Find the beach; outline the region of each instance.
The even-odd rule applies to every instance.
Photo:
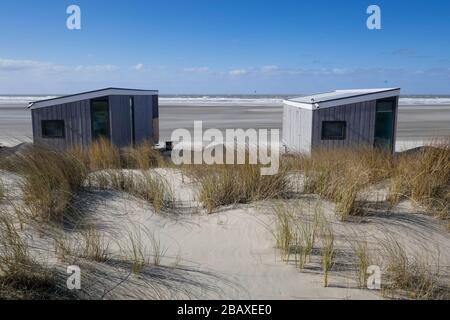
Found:
[[[26,145],[3,151],[5,166],[0,171],[0,213],[4,218],[0,241],[11,243],[7,229],[17,227],[32,263],[52,267],[53,284],[63,299],[74,299],[64,288],[67,263],[75,259],[84,273],[83,286],[76,299],[387,299],[391,298],[434,299],[447,298],[449,292],[450,238],[446,194],[438,191],[448,187],[448,149],[425,148],[423,155],[408,152],[389,159],[382,154],[347,150],[343,153],[326,153],[315,159],[317,166],[305,171],[305,158],[286,156],[282,158],[284,170],[273,177],[262,177],[249,167],[218,168],[174,166],[151,148],[139,146],[129,153],[125,162],[118,151],[99,140],[85,153],[75,155],[30,148]],[[203,121],[203,128],[234,129],[281,129],[282,99],[277,97],[161,97],[160,102],[160,124],[161,142],[170,140],[173,130],[181,128],[193,130],[194,121]],[[397,152],[423,145],[435,138],[450,136],[450,101],[445,98],[404,98],[400,99]],[[13,146],[31,140],[30,113],[25,100],[0,98],[0,143],[4,146]],[[371,290],[366,278],[369,265],[383,269],[383,290]],[[63,228],[48,218],[52,214],[61,214],[67,226]],[[333,170],[324,170],[325,180],[315,180],[317,170],[322,170],[332,164]],[[43,290],[29,296],[55,298],[54,293]],[[12,289],[3,293],[8,297],[19,292]],[[404,281],[385,281],[387,276]],[[33,216],[43,220],[21,220]],[[429,194],[437,199],[429,203]],[[27,168],[26,174],[18,168]]]
[[[203,121],[203,128],[234,129],[240,128],[245,129],[254,128],[281,129],[282,115],[282,98],[278,96],[259,97],[196,97],[187,96],[183,97],[160,97],[160,135],[161,143],[170,139],[173,131],[180,128],[193,129],[194,121]],[[399,115],[397,133],[397,151],[401,151],[421,145],[430,139],[450,136],[450,99],[443,97],[405,97],[400,99],[399,108]],[[14,100],[10,96],[9,99],[0,99],[0,144],[7,146],[12,146],[24,141],[30,141],[32,135],[30,111],[27,107],[27,98]]]

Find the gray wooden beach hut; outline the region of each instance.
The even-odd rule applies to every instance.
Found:
[[[365,146],[385,148],[393,152],[395,147],[398,106],[398,101],[400,93],[400,88],[386,88],[384,89],[367,89],[343,90],[284,100],[282,141],[288,151],[309,154],[315,149],[329,149],[341,147],[350,147]]]
[[[158,90],[145,90],[114,88],[107,88],[99,90],[87,92],[34,102],[29,105],[32,115],[33,137],[34,143],[50,145],[59,149],[77,145],[86,147],[97,138],[105,137],[118,147],[123,147],[138,144],[145,140],[153,141],[156,145],[159,141],[159,117]]]

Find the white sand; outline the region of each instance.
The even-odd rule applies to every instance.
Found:
[[[139,229],[148,231],[161,241],[161,245],[166,254],[162,264],[180,266],[208,273],[218,278],[216,283],[217,289],[210,292],[203,292],[200,297],[208,299],[224,298],[231,299],[381,299],[379,292],[356,289],[355,275],[354,270],[337,267],[330,277],[330,287],[324,289],[319,257],[315,258],[309,269],[304,272],[299,272],[292,262],[287,263],[280,258],[280,253],[274,247],[275,242],[273,237],[274,217],[271,211],[272,203],[268,202],[234,208],[224,208],[217,213],[208,216],[194,208],[192,213],[156,215],[150,206],[130,196],[114,192],[107,195],[108,201],[103,203],[101,195],[93,195],[98,205],[94,211],[93,221],[102,221],[119,233],[125,228],[132,225]],[[328,219],[332,222],[336,235],[336,246],[343,254],[339,258],[343,264],[351,263],[351,242],[355,239],[361,240],[363,235],[372,247],[376,247],[381,241],[392,235],[408,248],[424,249],[435,257],[439,253],[443,269],[450,265],[450,237],[444,226],[434,218],[419,214],[411,214],[415,211],[408,203],[404,203],[390,213],[385,210],[366,218],[360,223],[342,223],[337,221],[333,212],[333,204],[319,200]],[[181,174],[173,170],[158,169],[158,172],[168,178],[177,192],[178,206],[190,208],[197,204],[193,201],[195,194],[188,179],[183,184]],[[305,207],[305,212],[312,211],[316,198],[307,197],[297,203]]]
[[[324,289],[319,256],[314,256],[304,272],[300,272],[292,262],[282,262],[273,237],[274,217],[271,211],[272,202],[261,202],[256,204],[225,208],[212,215],[206,215],[196,206],[194,184],[176,170],[156,169],[159,173],[168,179],[175,192],[180,213],[156,214],[150,205],[125,193],[110,191],[96,191],[82,194],[80,208],[84,209],[87,219],[111,240],[109,248],[111,256],[120,255],[119,247],[127,247],[129,231],[139,233],[145,246],[144,251],[150,256],[153,252],[151,237],[159,241],[163,254],[161,266],[150,268],[141,275],[128,278],[126,265],[119,269],[96,264],[89,275],[89,284],[102,293],[105,287],[115,288],[106,298],[155,298],[253,299],[382,299],[380,292],[356,289],[355,270],[351,268],[352,256],[351,243],[356,239],[366,239],[372,248],[376,248],[383,239],[392,236],[412,252],[424,250],[434,257],[439,254],[441,270],[450,272],[450,235],[440,221],[422,214],[413,214],[416,210],[408,203],[403,203],[392,211],[380,210],[356,223],[340,223],[335,217],[332,204],[308,195],[299,200],[291,201],[294,205],[303,207],[306,216],[312,212],[315,204],[319,201],[328,220],[332,223],[335,234],[338,255],[336,264],[330,275],[329,287]],[[41,235],[28,236],[29,243],[41,247],[45,241]],[[8,188],[13,188],[14,175],[2,173],[3,180],[7,182]],[[159,293],[155,294],[153,286],[159,287]]]
[[[144,230],[150,230],[161,242],[162,246],[166,251],[163,264],[170,265],[178,259],[178,265],[210,273],[217,277],[218,291],[205,292],[202,298],[211,299],[221,298],[232,299],[310,299],[379,298],[374,292],[343,288],[322,288],[322,275],[301,273],[292,266],[280,260],[279,253],[274,248],[274,240],[270,230],[273,219],[269,214],[258,213],[256,208],[242,209],[229,209],[213,215],[196,214],[179,217],[167,217],[153,213],[151,208],[143,204],[137,205],[135,201],[116,193],[107,203],[100,204],[96,211],[98,216],[92,218],[107,221],[109,225],[121,229],[126,225],[135,225]],[[339,282],[334,285],[346,285]]]

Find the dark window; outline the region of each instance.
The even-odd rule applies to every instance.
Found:
[[[374,146],[381,148],[386,148],[389,150],[393,150],[394,136],[394,130],[395,114],[396,100],[390,99],[386,100],[377,100],[376,116],[375,131]]]
[[[92,133],[93,139],[97,139],[102,137],[105,138],[110,138],[109,108],[109,102],[108,98],[100,98],[98,99],[91,100],[91,119]]]
[[[346,138],[346,122],[344,121],[323,121],[322,124],[322,140],[345,140]]]
[[[42,120],[42,134],[43,138],[64,138],[65,136],[65,129],[64,120]]]

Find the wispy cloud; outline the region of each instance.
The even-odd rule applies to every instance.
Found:
[[[229,75],[234,76],[240,76],[245,75],[249,73],[250,73],[250,71],[246,69],[234,69],[229,71]]]
[[[46,70],[55,69],[59,67],[50,63],[30,60],[21,60],[5,59],[1,59],[0,57],[0,70],[5,71],[15,71],[38,70]]]
[[[413,48],[399,48],[394,50],[389,53],[390,54],[393,56],[404,58],[417,58],[415,59],[429,58],[429,56],[423,54],[417,50]]]
[[[88,66],[80,65],[76,67],[75,68],[74,70],[78,72],[95,72],[93,73],[102,72],[113,72],[118,70],[119,69],[117,66],[113,65],[96,65]]]
[[[269,65],[261,67],[261,72],[264,73],[270,73],[276,71],[278,71],[280,68],[276,65]]]
[[[139,63],[134,66],[132,68],[137,71],[142,71],[145,67],[145,65],[141,63]]]
[[[29,59],[6,59],[0,58],[0,90],[7,92],[23,92],[35,90],[45,92],[69,92],[107,86],[120,86],[153,87],[175,92],[209,92],[213,91],[234,92],[239,92],[245,88],[263,88],[267,91],[292,92],[300,90],[318,91],[324,88],[337,87],[372,86],[387,82],[401,86],[416,86],[422,91],[434,92],[447,90],[444,86],[450,79],[450,67],[435,68],[390,68],[382,67],[358,68],[343,66],[321,68],[317,65],[312,65],[308,68],[304,67],[289,67],[272,64],[263,64],[259,66],[249,66],[243,65],[232,68],[215,68],[202,66],[173,67],[161,65],[153,65],[140,62],[136,64],[130,63],[123,67],[112,64],[60,64]],[[424,88],[424,78],[431,84]],[[397,54],[407,54],[409,51],[402,51]]]
[[[282,68],[278,66],[274,65],[267,65],[267,66],[247,68],[235,69],[228,72],[229,75],[234,76],[250,75],[257,76],[271,76],[296,75],[344,75],[359,72],[355,69],[337,68],[318,68],[314,69],[298,68]]]
[[[187,67],[189,68],[184,68],[182,71],[186,73],[192,73],[201,74],[210,73],[210,68],[206,67]]]
[[[417,52],[415,49],[407,48],[400,48],[392,51],[392,55],[401,56],[414,56],[418,53]]]
[[[108,64],[106,65],[79,65],[75,66],[52,64],[54,63],[40,61],[30,60],[25,60],[3,59],[0,58],[0,71],[7,72],[24,72],[37,71],[42,73],[49,72],[59,72],[63,73],[68,72],[85,72],[89,73],[98,72],[110,72],[118,70],[117,66]]]

